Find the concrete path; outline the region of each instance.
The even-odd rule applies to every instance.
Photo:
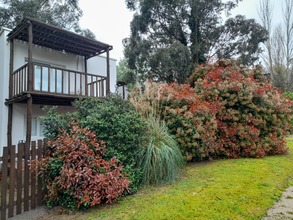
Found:
[[[283,194],[279,202],[276,203],[272,208],[268,210],[267,216],[262,219],[265,220],[293,220],[293,187],[289,187]]]
[[[47,212],[45,207],[41,206],[42,207],[37,207],[36,209],[25,212],[19,215],[17,215],[11,218],[6,219],[8,220],[36,220],[42,218],[44,216],[48,215],[48,212]]]

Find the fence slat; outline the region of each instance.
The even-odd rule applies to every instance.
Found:
[[[42,181],[40,177],[38,177],[37,180],[37,205],[42,205],[42,201],[43,197],[42,192],[43,194],[42,187]],[[40,161],[43,157],[43,149],[45,145],[45,143],[44,143],[40,140],[38,140],[38,146],[37,150],[38,160]]]
[[[1,197],[1,219],[4,220],[6,219],[6,215],[7,199],[6,194],[7,196],[7,174],[8,168],[7,170],[8,160],[8,149],[9,148],[5,147],[3,149],[3,155],[2,172],[2,176]]]
[[[15,167],[15,162],[16,156],[15,145],[9,147],[10,154],[9,157],[10,160],[8,165],[9,171],[9,198],[8,213],[8,217],[13,217],[14,213],[14,209],[15,185],[16,179],[15,181],[16,176]]]
[[[24,148],[25,147],[24,143],[19,143],[18,146],[17,164],[17,182],[16,186],[17,192],[16,211],[16,214],[21,214],[22,212],[22,203],[23,185],[23,166]]]
[[[29,167],[30,147],[26,147],[31,145],[25,145],[24,154],[24,186],[24,211],[28,211],[29,209],[29,177]]]
[[[46,155],[47,146],[48,142],[45,140],[40,140],[36,141],[32,141],[28,148],[25,143],[19,143],[17,147],[17,154],[16,151],[16,146],[3,147],[3,154],[1,158],[2,163],[2,167],[1,171],[2,173],[1,184],[1,193],[0,220],[6,220],[7,216],[9,218],[22,213],[31,209],[35,209],[37,205],[41,205],[44,197],[43,192],[43,182],[41,178],[37,177],[37,170],[40,167],[36,167],[36,169],[32,169],[29,165],[32,161],[36,160],[42,160]]]
[[[35,209],[36,207],[36,174],[35,170],[31,170],[31,209]],[[36,141],[32,141],[31,148],[31,159],[32,161],[36,159]]]

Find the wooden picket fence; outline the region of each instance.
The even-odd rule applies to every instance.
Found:
[[[42,205],[43,195],[43,190],[42,183],[41,179],[37,177],[36,172],[30,166],[30,162],[36,159],[40,159],[44,157],[47,146],[47,141],[37,140],[39,141],[32,141],[30,147],[26,148],[24,143],[19,143],[17,147],[13,145],[14,146],[3,147],[3,155],[0,161],[2,162],[1,167],[1,214],[1,220],[17,215],[29,210],[34,209],[38,206]]]

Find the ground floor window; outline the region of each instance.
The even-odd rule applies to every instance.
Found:
[[[41,137],[45,136],[43,134],[43,125],[41,121],[39,120],[37,116],[33,116],[32,118],[32,122],[31,135],[33,137]],[[24,129],[26,135],[27,121],[27,117],[25,114],[25,119],[24,117],[25,122],[24,124],[25,128]]]

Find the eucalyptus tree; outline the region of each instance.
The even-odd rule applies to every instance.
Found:
[[[131,23],[131,33],[130,37],[124,40],[125,51],[124,52],[125,56],[128,61],[129,68],[134,69],[138,80],[150,77],[155,80],[168,82],[173,81],[184,82],[195,66],[202,63],[209,62],[223,58],[233,58],[244,64],[250,65],[258,59],[258,55],[261,51],[259,44],[267,39],[267,31],[253,19],[247,19],[243,16],[230,17],[230,11],[238,5],[239,0],[231,0],[227,1],[215,0],[126,0],[127,7],[134,12],[133,19]],[[224,23],[223,17],[229,17]]]
[[[23,18],[27,16],[64,29],[73,31],[83,35],[91,38],[95,38],[94,34],[90,30],[86,29],[82,29],[79,25],[79,20],[83,14],[78,4],[78,0],[0,0],[0,25],[9,28],[14,28]]]

